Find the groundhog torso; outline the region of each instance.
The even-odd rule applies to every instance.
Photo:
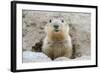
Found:
[[[43,46],[43,47],[42,51],[49,57],[53,60],[54,59],[60,57],[65,57],[70,58],[72,55],[72,46],[70,38],[70,36],[68,40],[60,41],[55,41],[57,42],[51,41],[47,41],[47,39],[45,39],[46,41]]]
[[[66,55],[67,52],[68,54],[68,48],[63,44],[66,42],[53,42],[53,43],[49,45],[47,51],[48,49],[48,55],[53,59],[58,58],[56,57],[61,57]]]

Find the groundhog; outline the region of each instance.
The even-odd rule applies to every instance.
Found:
[[[63,17],[56,16],[54,17],[53,17],[50,19],[45,27],[46,36],[43,41],[43,44],[42,49],[43,53],[44,53],[53,60],[56,58],[60,57],[64,57],[71,58],[72,54],[72,47],[71,38],[69,34],[69,26],[67,22],[65,21]]]

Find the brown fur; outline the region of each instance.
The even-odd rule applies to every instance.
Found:
[[[59,25],[59,31],[57,32],[55,32],[54,27],[50,24],[47,25],[45,30],[47,34],[45,39],[44,40],[42,50],[46,55],[52,59],[54,59],[58,57],[66,57],[71,58],[72,54],[72,46],[71,39],[69,33],[69,28],[68,24],[67,26],[64,24]],[[58,22],[60,22],[59,19]]]

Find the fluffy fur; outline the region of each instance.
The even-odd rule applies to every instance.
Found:
[[[72,47],[71,38],[69,34],[69,26],[64,20],[64,19],[58,17],[56,18],[52,18],[45,27],[46,36],[43,42],[43,46],[42,49],[43,53],[44,53],[49,57],[52,59],[54,59],[60,57],[64,57],[71,58],[72,54]],[[57,25],[59,27],[56,28],[53,26]]]

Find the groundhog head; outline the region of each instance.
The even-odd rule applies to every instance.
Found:
[[[56,41],[61,41],[62,40],[66,38],[64,37],[68,34],[69,30],[69,27],[67,23],[64,19],[63,17],[58,17],[60,16],[56,17],[58,16],[50,18],[46,26],[45,30],[47,34],[47,35],[51,40]]]

